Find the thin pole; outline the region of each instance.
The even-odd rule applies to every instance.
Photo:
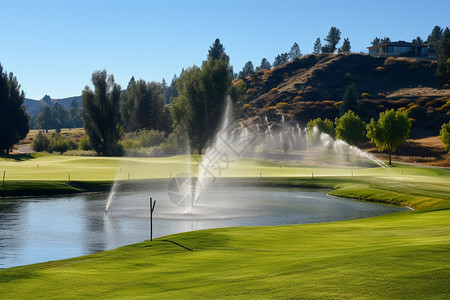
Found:
[[[3,174],[3,185],[5,189],[5,181],[6,169]]]
[[[155,207],[156,201],[157,200],[153,201],[152,200],[151,196],[150,199],[149,205],[150,211],[150,239],[152,242],[152,215]]]

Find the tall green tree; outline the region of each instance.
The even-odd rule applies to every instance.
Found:
[[[405,110],[396,110],[392,109],[380,113],[378,121],[376,121],[372,118],[370,123],[366,126],[367,132],[367,136],[377,147],[379,151],[388,151],[389,157],[389,165],[392,165],[391,157],[399,145],[403,143],[409,136],[411,126],[411,122]]]
[[[287,53],[282,53],[278,55],[275,58],[273,65],[274,67],[282,65],[287,62],[289,61],[289,54]]]
[[[348,38],[344,38],[343,44],[339,50],[339,52],[349,53],[351,49],[351,47],[350,42]]]
[[[82,99],[84,127],[94,150],[100,155],[106,156],[117,154],[117,142],[120,137],[120,133],[118,125],[119,117],[119,101],[121,90],[120,86],[116,84],[113,75],[108,76],[106,70],[96,71],[92,74],[91,80],[94,87],[94,90],[86,86],[82,93]]]
[[[35,121],[36,127],[44,132],[48,132],[49,129],[53,129],[60,128],[59,118],[58,117],[56,109],[52,106],[48,105],[46,105],[41,108],[40,112],[36,118]]]
[[[259,67],[257,67],[257,71],[260,70],[270,70],[272,67],[271,63],[265,58],[263,58]]]
[[[348,110],[356,111],[358,110],[358,106],[356,92],[354,84],[350,84],[346,89],[345,93],[344,93],[342,102],[339,107],[340,112],[340,116],[344,115]]]
[[[322,48],[322,52],[327,53],[334,53],[336,50],[337,45],[339,42],[341,38],[341,33],[339,29],[335,27],[331,27],[329,32],[325,40],[328,43],[323,47]]]
[[[313,48],[313,53],[316,54],[320,54],[321,50],[322,47],[320,38],[318,37],[315,42]]]
[[[450,121],[449,123],[445,123],[441,126],[440,133],[440,137],[445,147],[445,151],[449,151],[450,149]]]
[[[224,51],[223,45],[216,45],[217,39],[208,53],[207,60],[203,62],[201,68],[194,66],[184,71],[177,83],[177,89],[179,96],[175,98],[171,106],[171,111],[174,121],[174,126],[184,129],[189,139],[191,149],[197,149],[199,155],[210,144],[220,124],[221,117],[225,107],[226,98],[230,87],[233,73],[229,62],[229,58]],[[212,49],[221,49],[222,53],[216,50],[212,51]]]
[[[301,57],[302,55],[299,45],[295,42],[294,43],[291,48],[289,52],[289,60],[293,60],[298,57]]]
[[[423,40],[420,36],[417,36],[416,38],[412,40],[412,43],[418,45],[424,45],[425,42]]]
[[[438,57],[436,74],[438,78],[440,84],[450,83],[450,29],[447,27],[444,32],[442,37],[438,45]]]
[[[16,77],[11,73],[4,72],[1,63],[0,65],[0,146],[1,154],[9,154],[10,149],[12,149],[13,145],[19,142],[20,140],[25,138],[29,130],[29,118],[26,113],[24,105],[23,105],[25,97],[24,92],[22,91]]]
[[[335,129],[336,133],[336,137],[344,141],[348,144],[353,146],[363,141],[365,137],[365,129],[366,125],[353,111],[349,110],[340,118],[336,118],[335,123],[336,127]],[[347,150],[347,162],[349,159],[349,147]]]
[[[238,77],[242,79],[250,75],[255,72],[253,64],[251,61],[248,61],[244,66],[241,72],[240,71]]]

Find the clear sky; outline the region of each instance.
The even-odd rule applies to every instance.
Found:
[[[90,78],[93,71],[105,69],[125,88],[131,76],[148,81],[161,81],[164,77],[169,84],[174,74],[179,75],[182,68],[200,64],[206,57],[209,48],[217,37],[221,40],[236,72],[240,71],[245,63],[250,60],[256,67],[265,56],[271,63],[278,54],[289,51],[294,42],[298,43],[303,54],[311,53],[316,39],[320,37],[323,44],[330,27],[334,26],[340,29],[342,39],[349,38],[353,52],[366,51],[374,37],[390,37],[392,41],[401,40],[410,41],[418,35],[425,40],[435,26],[450,27],[450,0],[380,0],[376,1],[330,0],[235,0],[225,1],[203,0],[180,1],[146,0],[0,0],[0,62],[5,70],[14,73],[28,98],[41,99],[46,93],[53,98],[62,98],[79,95],[86,85],[91,85]]]

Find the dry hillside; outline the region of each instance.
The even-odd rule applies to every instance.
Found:
[[[339,116],[339,106],[346,89],[350,84],[354,84],[359,98],[358,114],[367,122],[372,118],[377,118],[379,113],[387,109],[405,107],[413,121],[412,137],[436,136],[441,125],[450,120],[450,89],[439,89],[435,77],[436,65],[434,61],[403,58],[377,58],[366,55],[354,54],[338,54],[332,55],[322,54],[305,56],[270,70],[261,70],[244,79],[247,88],[243,106],[244,118],[253,122],[262,122],[266,115],[271,123],[278,123],[284,114],[285,119],[297,122],[304,126],[310,120],[318,117],[333,119]],[[236,85],[239,80],[234,81]]]

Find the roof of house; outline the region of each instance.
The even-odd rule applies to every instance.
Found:
[[[396,41],[398,42],[393,42],[385,43],[369,47],[366,47],[371,50],[374,49],[386,46],[391,46],[408,47],[426,47],[426,45],[421,45],[408,42],[404,41]]]

